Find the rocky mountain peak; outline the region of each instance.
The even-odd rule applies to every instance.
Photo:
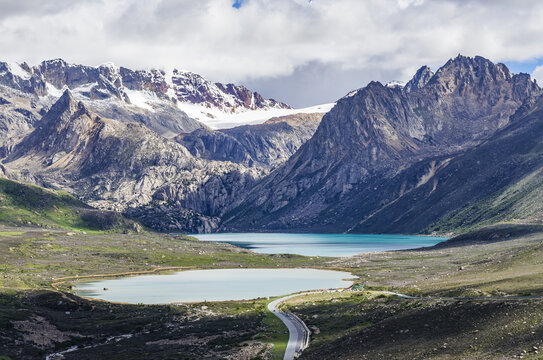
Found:
[[[230,83],[224,84],[216,82],[214,83],[209,81],[200,75],[190,72],[174,69],[171,79],[172,87],[177,99],[182,102],[187,102],[204,106],[210,108],[214,107],[227,112],[236,112],[241,109],[248,110],[253,110],[269,108],[290,109],[290,106],[272,99],[264,99],[259,93],[251,91],[243,86]]]
[[[61,96],[44,116],[41,122],[54,122],[58,124],[60,121],[65,122],[71,117],[75,114],[79,112],[84,112],[89,113],[89,111],[82,102],[77,101],[74,97],[69,89],[66,89]]]
[[[433,71],[427,66],[422,66],[416,73],[412,79],[405,85],[404,89],[408,92],[424,87],[434,75]]]
[[[289,106],[271,99],[264,99],[260,94],[253,92],[242,86],[231,84],[214,83],[195,73],[174,69],[172,73],[167,73],[163,70],[156,69],[140,70],[134,70],[124,67],[119,67],[112,63],[106,63],[95,67],[82,65],[70,64],[61,59],[46,60],[32,70],[57,89],[69,88],[75,91],[84,92],[92,99],[98,99],[114,96],[131,104],[137,104],[141,98],[156,98],[168,101],[201,105],[209,108],[214,107],[226,112],[236,112],[240,110],[253,110],[265,108],[290,108]],[[133,91],[146,92],[144,95]]]
[[[66,108],[78,103],[78,102],[73,96],[70,90],[69,89],[65,89],[62,95],[53,106],[52,109],[57,107],[62,108]]]
[[[46,162],[50,164],[54,163],[57,159],[74,150],[81,141],[81,139],[86,137],[86,133],[95,125],[99,117],[86,108],[82,102],[76,100],[67,88],[63,94],[51,108],[35,126],[35,130],[20,142],[15,148],[14,153],[8,158],[8,162],[18,158],[25,153],[32,152],[39,153],[46,157]]]
[[[245,87],[230,83],[224,84],[209,81],[200,75],[186,71],[175,70],[171,72],[153,68],[141,70],[133,70],[110,62],[94,66],[74,64],[59,58],[44,61],[35,66],[30,66],[25,63],[20,64],[0,62],[0,84],[6,87],[7,91],[15,90],[20,92],[34,102],[38,101],[45,111],[60,97],[65,89],[70,89],[74,98],[85,102],[87,107],[101,116],[121,121],[132,121],[141,123],[162,136],[170,138],[180,133],[191,132],[212,123],[220,123],[232,121],[238,114],[246,113],[247,122],[252,121],[254,116],[264,116],[260,110],[276,114],[278,109],[290,109],[289,105],[270,99],[266,99],[256,92],[251,91]]]
[[[153,68],[142,70],[134,70],[111,63],[106,63],[96,66],[89,66],[69,63],[62,59],[51,59],[32,67],[25,64],[16,64],[0,63],[0,84],[25,93],[47,98],[46,103],[56,100],[65,88],[69,88],[76,99],[85,101],[88,106],[103,117],[142,122],[159,134],[169,137],[182,132],[190,132],[205,125],[198,121],[206,122],[226,120],[228,116],[258,110],[290,109],[290,106],[272,99],[265,99],[259,94],[239,85],[212,82],[197,74],[186,71],[175,70],[171,72]]]
[[[478,56],[472,58],[460,55],[455,58],[451,59],[436,72],[429,82],[433,87],[434,90],[439,89],[440,91],[449,92],[460,91],[464,93],[467,91],[473,91],[478,92],[482,90],[484,91],[503,82],[507,82],[511,80],[513,76],[507,67],[502,64],[496,64],[485,58]]]
[[[39,96],[43,96],[47,94],[46,84],[39,74],[35,74],[33,70],[25,63],[20,64],[12,63],[0,62],[0,84],[12,89],[26,93]]]

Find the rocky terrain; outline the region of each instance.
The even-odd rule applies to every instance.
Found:
[[[37,104],[37,102],[31,98],[26,96],[15,90],[5,87],[0,87],[0,156],[4,157],[12,150],[13,146],[17,143],[27,134],[31,132],[37,120],[39,120],[46,110]]]
[[[11,178],[71,192],[90,205],[106,210],[125,211],[152,228],[163,230],[212,231],[218,227],[225,211],[240,200],[256,180],[283,163],[315,132],[323,114],[296,114],[285,104],[266,99],[242,86],[209,82],[197,74],[176,70],[170,73],[158,70],[136,71],[110,64],[95,66],[74,65],[57,58],[32,67],[26,64],[0,63],[0,135],[0,156],[4,158],[1,173]],[[277,110],[292,114],[271,119],[262,125],[241,126],[233,129],[212,130],[183,111],[187,106],[192,116],[199,113],[229,116],[255,111],[261,116],[271,116]]]
[[[499,132],[506,134],[513,130],[517,118],[520,124],[522,115],[532,107],[542,90],[525,74],[514,75],[502,64],[495,64],[481,57],[470,58],[459,56],[450,60],[434,74],[426,67],[421,68],[405,87],[387,87],[375,81],[339,100],[335,107],[324,117],[314,136],[301,147],[284,165],[273,172],[252,189],[244,201],[226,216],[225,230],[268,230],[293,229],[307,231],[338,231],[417,232],[446,213],[447,207],[452,204],[450,211],[464,208],[471,199],[467,195],[445,203],[439,193],[456,193],[457,187],[445,187],[434,175],[443,168],[453,169],[448,164],[459,154],[486,141]],[[421,199],[413,190],[423,186],[430,193],[434,193],[433,204],[443,207],[443,212],[436,212],[429,222],[415,224],[405,218],[386,217],[389,208],[416,213]],[[484,163],[486,157],[496,158],[497,154],[480,151],[476,163]],[[495,188],[491,177],[481,182],[481,186],[490,185],[488,189]],[[475,185],[468,179],[454,176],[458,181]],[[506,151],[520,151],[513,143]],[[475,176],[477,172],[473,167],[466,175]]]

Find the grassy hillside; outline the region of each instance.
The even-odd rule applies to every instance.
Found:
[[[445,232],[453,231],[457,233],[465,233],[488,225],[506,222],[528,221],[534,223],[541,223],[543,212],[543,169],[538,169],[520,180],[508,186],[492,195],[473,204],[458,212],[446,216],[428,227],[424,232],[432,232],[434,231]]]
[[[108,231],[127,231],[131,229],[138,230],[138,225],[131,221],[124,218],[119,213],[96,210],[90,207],[66,192],[51,190],[32,185],[0,178],[0,224],[10,226],[34,226],[46,228],[57,228],[71,230],[91,231],[95,230]]]

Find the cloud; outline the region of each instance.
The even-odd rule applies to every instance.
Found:
[[[245,85],[252,89],[256,89],[265,93],[269,97],[281,100],[287,99],[290,104],[296,107],[303,107],[316,104],[329,103],[338,99],[354,89],[358,89],[374,79],[384,83],[390,80],[399,78],[401,72],[394,70],[383,70],[378,67],[359,69],[344,69],[340,64],[334,63],[311,62],[295,69],[292,74],[276,77],[268,77],[245,81]]]
[[[397,0],[397,2],[400,7],[400,8],[404,9],[410,6],[419,6],[423,4],[424,2],[424,0]]]
[[[242,6],[234,7],[234,0],[82,0],[61,0],[53,2],[38,0],[22,0],[0,4],[0,45],[2,59],[35,63],[47,58],[63,57],[68,61],[93,65],[108,61],[134,68],[182,68],[203,74],[213,80],[242,82],[254,84],[271,84],[273,79],[306,78],[317,64],[338,77],[338,83],[328,80],[320,83],[339,90],[349,83],[343,75],[357,73],[363,80],[378,72],[406,81],[418,67],[424,64],[435,67],[459,53],[467,55],[482,55],[494,61],[523,61],[543,57],[543,47],[540,40],[543,36],[543,2],[536,0],[507,1],[467,0],[308,0],[244,0]]]
[[[543,84],[543,65],[540,65],[535,68],[532,74],[532,77],[537,80],[538,83],[541,87]]]

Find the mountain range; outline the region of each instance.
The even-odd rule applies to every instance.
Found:
[[[242,86],[210,82],[198,74],[175,69],[168,73],[163,70],[133,70],[110,63],[94,66],[88,66],[71,64],[61,59],[44,61],[33,68],[25,63],[0,63],[0,84],[8,88],[39,97],[37,103],[48,104],[57,99],[68,88],[76,99],[85,101],[87,106],[102,116],[123,121],[141,122],[161,135],[173,136],[181,132],[188,132],[204,126],[200,120],[204,123],[222,115],[225,117],[257,110],[289,110],[290,106],[272,99],[264,99],[261,95]],[[194,116],[195,113],[205,114],[200,117]]]
[[[458,231],[500,221],[538,221],[541,217],[541,132],[543,128],[541,89],[527,74],[512,74],[504,64],[495,64],[482,57],[457,56],[434,72],[423,65],[408,83],[389,85],[373,82],[344,96],[333,105],[297,111],[275,100],[268,100],[240,85],[213,83],[196,74],[175,70],[169,73],[158,70],[135,71],[110,64],[93,67],[69,64],[61,60],[46,61],[36,66],[0,63],[0,120],[2,171],[6,177],[70,192],[86,203],[100,209],[120,211],[156,230],[198,232],[223,231],[289,231],[407,233]],[[259,123],[215,130],[208,125],[222,121],[221,113],[228,122],[254,114]]]
[[[71,192],[92,206],[107,210],[128,211],[145,219],[159,211],[168,219],[160,222],[143,221],[148,225],[164,230],[210,231],[217,228],[220,220],[216,217],[246,189],[276,165],[286,161],[314,132],[323,114],[299,113],[285,104],[266,99],[242,86],[209,82],[199,75],[174,70],[169,78],[159,70],[137,71],[108,64],[95,67],[69,64],[62,60],[50,60],[35,66],[0,63],[0,129],[5,135],[0,142],[5,174],[11,178]],[[245,116],[255,113],[269,119],[265,124],[248,125],[226,130],[214,130],[180,110],[187,105],[231,116],[240,112]],[[207,143],[206,156],[200,156],[190,139],[198,139],[202,145],[206,137],[210,138],[222,135],[211,152],[211,145]],[[218,154],[229,147],[228,141],[236,142],[238,159],[228,150],[222,157]],[[278,111],[289,115],[271,119]]]

